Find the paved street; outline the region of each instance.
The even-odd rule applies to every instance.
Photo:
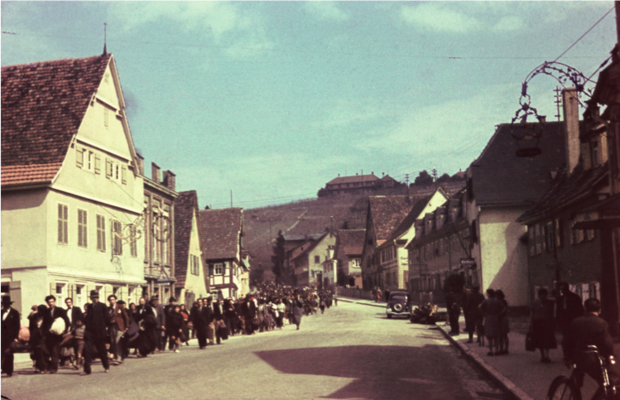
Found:
[[[144,359],[131,358],[105,375],[100,365],[94,365],[93,375],[81,377],[77,371],[61,368],[58,375],[33,375],[27,368],[11,379],[2,377],[2,394],[12,399],[61,398],[182,398],[189,399],[260,398],[301,399],[322,398],[345,399],[502,399],[501,392],[479,376],[437,330],[411,324],[404,320],[388,320],[380,308],[341,302],[338,307],[332,307],[323,315],[304,317],[300,332],[287,325],[282,331],[262,332],[250,337],[234,337],[219,346],[209,346],[207,350],[198,350],[195,344],[182,348],[181,353],[156,354]]]

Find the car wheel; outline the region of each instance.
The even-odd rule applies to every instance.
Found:
[[[403,304],[399,303],[394,303],[396,304],[393,304],[392,308],[395,312],[399,313],[403,311]]]

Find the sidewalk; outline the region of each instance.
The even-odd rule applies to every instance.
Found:
[[[450,327],[443,322],[437,324],[448,340],[456,346],[461,352],[487,372],[489,377],[518,399],[545,399],[548,388],[554,378],[559,375],[568,375],[571,371],[565,367],[562,360],[562,353],[560,348],[551,351],[550,356],[553,362],[549,364],[541,364],[539,352],[525,352],[525,334],[518,332],[509,332],[509,347],[510,355],[494,356],[487,356],[489,346],[481,347],[475,342],[471,344],[467,343],[469,337],[464,331],[465,324],[462,316],[460,320],[461,334],[457,336],[449,336]],[[584,399],[592,397],[597,387],[593,380],[586,378],[582,392]],[[342,301],[385,308],[385,303],[377,303],[362,299],[338,298]],[[620,355],[620,344],[616,344],[615,353]]]

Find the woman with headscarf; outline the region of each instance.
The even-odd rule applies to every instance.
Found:
[[[183,319],[183,325],[182,330],[181,341],[187,345],[185,346],[189,346],[188,339],[189,341],[189,330],[188,326],[189,322],[189,313],[187,312],[185,304],[181,304],[179,308],[179,311]]]

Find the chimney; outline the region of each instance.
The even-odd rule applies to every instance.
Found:
[[[168,170],[163,172],[163,185],[165,186],[169,189],[173,191],[176,191],[175,184],[176,176],[172,171]]]
[[[160,167],[156,164],[153,161],[152,164],[152,177],[151,179],[156,183],[160,183],[160,174],[159,176],[160,171]]]
[[[140,155],[142,154],[137,154],[137,169],[138,169],[137,173],[142,176],[144,176],[144,157]]]
[[[567,172],[568,174],[572,173],[579,161],[580,155],[579,122],[579,105],[577,97],[577,89],[570,87],[572,88],[567,88],[562,91],[564,118],[564,124],[566,136],[566,158]]]

